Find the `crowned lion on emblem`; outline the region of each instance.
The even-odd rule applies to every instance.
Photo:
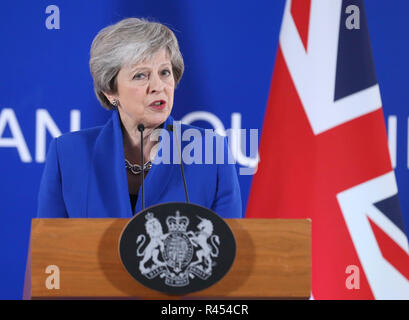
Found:
[[[168,236],[163,234],[162,226],[159,220],[153,216],[153,214],[149,212],[145,217],[147,220],[145,224],[145,229],[150,238],[150,241],[142,253],[140,251],[144,244],[146,240],[145,235],[139,235],[136,241],[137,245],[137,257],[143,257],[139,264],[140,273],[145,274],[151,271],[153,267],[163,266],[167,264],[159,260],[158,257],[160,252],[163,252],[164,248],[163,240]],[[152,258],[153,264],[150,268],[146,268],[145,265]]]

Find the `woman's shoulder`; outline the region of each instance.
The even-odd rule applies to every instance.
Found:
[[[59,144],[66,144],[80,142],[90,142],[95,141],[98,136],[102,130],[103,126],[97,126],[95,127],[83,129],[77,131],[69,132],[63,134],[57,138]]]
[[[97,140],[104,126],[98,126],[77,131],[65,133],[55,139],[57,151],[60,155],[70,155],[70,159],[77,157],[80,158],[84,157],[85,154],[90,155],[95,146]]]
[[[209,138],[211,137],[224,139],[225,137],[217,132],[215,129],[209,128],[204,128],[196,126],[190,124],[186,124],[182,123],[181,126],[181,133],[184,134],[187,132],[186,135],[192,135],[196,132],[202,136],[205,137],[205,136]]]

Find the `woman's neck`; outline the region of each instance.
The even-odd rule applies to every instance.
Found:
[[[123,135],[123,144],[124,148],[125,158],[133,164],[142,164],[141,157],[141,132],[137,129],[137,125],[131,125],[121,122],[121,127]],[[152,150],[155,151],[155,147],[158,143],[159,131],[155,128],[146,128],[143,132],[144,139],[143,143],[144,163],[150,160],[153,160],[153,157],[157,154],[152,152]]]

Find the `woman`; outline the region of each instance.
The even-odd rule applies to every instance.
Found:
[[[186,130],[199,129],[188,125],[181,125],[181,135],[176,140],[173,134],[159,143],[157,135],[159,129],[163,135],[174,120],[170,115],[173,106],[174,90],[181,78],[184,70],[184,65],[175,34],[164,25],[135,18],[123,20],[100,31],[92,43],[90,55],[90,68],[94,83],[94,90],[102,106],[112,111],[112,117],[105,126],[65,134],[51,141],[40,187],[38,217],[130,217],[142,209],[140,188],[142,181],[142,170],[144,170],[145,202],[146,207],[164,202],[185,201],[183,182],[178,161],[170,159],[170,163],[157,163],[158,153],[160,143],[169,143],[167,150],[172,150],[175,143],[181,143],[182,150],[186,144],[181,138]],[[225,218],[237,218],[242,216],[240,190],[234,165],[226,164],[217,164],[214,160],[212,164],[184,164],[184,168],[190,202],[210,208]],[[142,123],[144,127],[143,151],[144,159],[141,159],[141,138],[138,127]],[[228,150],[227,145],[224,141],[224,152],[227,160]],[[204,130],[197,131],[204,137]]]

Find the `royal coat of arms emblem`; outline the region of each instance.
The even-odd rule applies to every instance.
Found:
[[[228,271],[234,259],[235,253],[235,244],[233,235],[225,222],[214,213],[204,207],[183,203],[172,203],[152,207],[147,209],[142,213],[138,215],[138,232],[131,233],[125,228],[121,240],[121,258],[128,271],[139,281],[146,285],[149,284],[160,287],[155,289],[169,293],[185,293],[200,290],[201,287],[205,288],[217,281]],[[162,210],[172,208],[173,214],[169,214],[169,210]],[[223,259],[219,258],[223,251]],[[130,248],[134,249],[132,258],[132,252]]]
[[[210,220],[196,216],[201,221],[196,227],[196,231],[188,231],[189,219],[185,216],[180,216],[180,212],[177,210],[175,216],[168,216],[166,220],[168,231],[164,235],[161,223],[154,216],[152,212],[147,212],[146,219],[145,228],[149,238],[149,243],[141,253],[141,249],[146,241],[147,237],[143,234],[137,237],[137,257],[143,257],[139,264],[139,269],[142,274],[149,279],[151,279],[159,275],[165,278],[165,284],[171,286],[184,286],[189,284],[189,278],[199,277],[204,280],[211,276],[212,268],[216,263],[212,259],[218,257],[219,253],[218,247],[220,244],[219,236],[213,233],[213,225]]]

